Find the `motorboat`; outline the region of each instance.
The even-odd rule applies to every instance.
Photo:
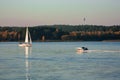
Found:
[[[78,53],[82,53],[87,51],[89,49],[85,47],[78,47],[77,50]]]

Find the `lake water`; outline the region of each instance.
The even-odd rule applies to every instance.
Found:
[[[30,48],[28,48],[18,47],[18,43],[16,42],[0,42],[0,80],[120,80],[120,42],[33,42],[33,46]],[[84,46],[88,48],[89,49],[88,52],[84,53],[77,53],[76,50],[77,47],[81,47]]]

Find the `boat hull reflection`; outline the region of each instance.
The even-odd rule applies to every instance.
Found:
[[[30,68],[31,64],[29,59],[31,54],[31,49],[32,51],[31,47],[25,47],[25,64],[26,76],[26,80],[31,80],[30,72]]]

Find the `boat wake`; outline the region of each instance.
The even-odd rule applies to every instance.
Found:
[[[120,50],[89,50],[86,52],[119,52],[120,54]]]

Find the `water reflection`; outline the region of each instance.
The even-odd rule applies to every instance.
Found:
[[[29,58],[31,54],[31,49],[32,51],[31,47],[25,47],[25,63],[26,75],[26,80],[31,80],[30,73],[30,63]]]

